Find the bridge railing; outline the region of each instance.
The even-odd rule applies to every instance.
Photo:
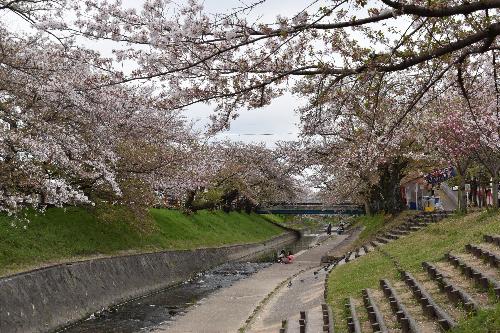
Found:
[[[289,205],[281,205],[265,206],[261,207],[262,210],[271,209],[322,209],[326,210],[333,209],[364,209],[364,207],[360,205],[315,205],[317,204],[311,205],[298,205],[293,204]]]
[[[364,207],[360,205],[325,205],[321,206],[315,205],[278,205],[274,206],[262,207],[256,212],[262,214],[268,213],[281,214],[345,214],[364,214]]]

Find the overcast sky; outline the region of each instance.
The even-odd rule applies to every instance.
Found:
[[[253,142],[264,142],[271,147],[278,141],[296,139],[299,131],[298,123],[300,117],[294,112],[299,101],[293,96],[288,94],[275,100],[269,105],[257,110],[242,110],[238,118],[232,122],[230,130],[219,134],[217,138],[227,138],[234,141]],[[265,22],[273,22],[277,15],[286,16],[292,16],[307,7],[313,0],[306,1],[302,0],[268,0],[258,6],[248,15],[251,20],[259,19]],[[229,12],[258,1],[256,0],[205,0],[204,5],[206,12],[214,14],[219,13]],[[188,108],[185,113],[188,118],[197,122],[197,127],[202,128],[208,124],[208,118],[213,110],[210,106],[203,104],[197,104]],[[136,0],[124,0],[124,6],[137,6],[140,1]],[[186,3],[188,0],[177,0],[178,4]]]
[[[235,141],[252,142],[265,142],[268,146],[272,147],[276,141],[296,139],[299,131],[298,123],[299,118],[295,111],[299,101],[292,95],[288,94],[275,100],[269,105],[257,110],[242,110],[239,117],[231,123],[231,129],[219,134],[217,138],[228,138]],[[302,10],[315,0],[268,0],[257,6],[249,15],[250,21],[260,20],[267,23],[273,22],[277,15],[290,17]],[[258,0],[205,0],[204,5],[206,12],[215,14],[229,12],[236,8],[248,5]],[[196,121],[196,128],[204,128],[209,122],[208,118],[213,110],[210,106],[203,104],[197,104],[188,108],[185,113],[188,119]],[[111,56],[112,45],[106,42],[90,42],[86,40],[84,44],[89,47],[98,49],[105,56]],[[4,13],[0,18],[5,21],[14,30],[27,28],[26,24],[16,16],[9,16]],[[143,0],[123,0],[123,6],[140,8]],[[181,5],[188,0],[178,0],[173,2]]]
[[[276,141],[296,139],[299,129],[297,125],[299,121],[299,117],[294,111],[298,102],[295,97],[289,94],[274,100],[272,104],[257,110],[242,110],[239,117],[232,122],[230,130],[226,132],[219,134],[218,137],[239,141],[250,142],[265,142],[268,146],[272,146]],[[292,16],[306,7],[310,1],[298,0],[268,0],[255,8],[249,16],[253,19],[259,18],[266,22],[272,22],[277,15],[286,16]],[[245,1],[233,0],[205,0],[204,5],[207,12],[212,13],[218,13],[230,11],[234,8],[240,7],[255,2],[249,0]],[[203,126],[208,122],[207,118],[212,110],[209,106],[203,105],[194,105],[186,113],[190,119],[198,120],[199,126]]]

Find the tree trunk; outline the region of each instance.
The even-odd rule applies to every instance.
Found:
[[[187,211],[192,211],[194,210],[194,206],[193,205],[196,194],[196,191],[192,190],[189,190],[187,194],[186,199],[183,206]]]
[[[460,183],[458,199],[458,206],[459,211],[463,213],[467,213],[467,204],[465,188],[465,175],[460,175]]]
[[[365,212],[366,215],[372,215],[371,207],[370,206],[370,202],[368,198],[364,198],[364,202]]]
[[[492,194],[493,206],[496,210],[497,209],[499,208],[498,195],[498,184],[500,180],[499,174],[499,170],[496,170],[494,174],[493,173],[492,182],[493,186],[492,187]]]
[[[392,161],[383,165],[379,166],[380,181],[370,189],[370,205],[373,212],[377,212],[383,210],[384,212],[393,214],[400,212],[405,208],[405,204],[402,199],[401,194],[400,182],[404,175],[404,170],[409,162],[405,159],[401,158],[397,158]]]
[[[239,191],[235,189],[231,189],[224,193],[222,197],[223,206],[223,210],[226,212],[230,212],[234,207],[233,207],[235,202],[238,198],[239,194]]]

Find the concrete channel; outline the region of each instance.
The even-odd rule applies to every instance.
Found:
[[[0,333],[50,332],[56,331],[72,323],[77,322],[112,306],[158,292],[192,279],[197,274],[228,262],[246,262],[296,242],[301,235],[297,232],[288,230],[283,234],[265,242],[203,249],[176,251],[168,251],[95,259],[57,265],[1,278],[0,283]]]

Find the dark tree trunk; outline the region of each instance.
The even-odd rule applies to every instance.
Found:
[[[493,184],[492,191],[493,206],[496,210],[497,209],[499,208],[498,195],[498,183],[500,182],[500,178],[498,174],[500,172],[497,170],[492,178],[493,178],[492,183]]]
[[[193,203],[194,203],[195,198],[196,194],[196,191],[192,190],[188,192],[187,195],[186,199],[184,203],[184,208],[189,211],[193,211],[194,207]]]
[[[467,213],[467,204],[465,186],[465,178],[461,176],[460,184],[459,189],[459,194],[458,201],[459,211],[463,213]]]
[[[458,210],[462,213],[467,213],[467,201],[465,188],[466,180],[465,176],[466,178],[467,163],[464,163],[464,165],[457,165],[456,168],[459,178],[460,176],[460,181],[458,197]]]
[[[367,198],[364,199],[365,214],[368,215],[372,215],[371,205],[370,204],[370,200]]]
[[[379,211],[383,211],[391,214],[400,212],[405,208],[405,204],[401,195],[400,184],[401,180],[404,176],[404,171],[409,162],[403,158],[397,158],[391,162],[384,164],[379,167],[379,176],[380,178],[379,183],[372,187],[371,191],[370,202],[371,210],[374,214]]]
[[[239,195],[239,191],[235,189],[234,189],[227,192],[222,196],[222,209],[226,212],[232,211],[233,207],[234,209],[233,204],[237,199]]]

